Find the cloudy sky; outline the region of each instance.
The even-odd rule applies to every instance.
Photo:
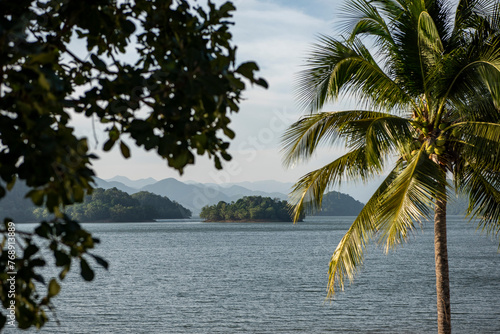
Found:
[[[126,160],[121,157],[118,149],[105,153],[96,152],[101,158],[93,164],[99,177],[106,179],[121,175],[134,179],[152,177],[158,180],[169,177],[174,177],[184,181],[212,182],[219,183],[266,180],[271,179],[286,182],[294,182],[301,176],[312,169],[321,166],[340,154],[335,150],[324,148],[311,163],[288,169],[282,167],[280,148],[280,138],[285,129],[303,113],[296,105],[293,92],[296,75],[303,63],[309,49],[319,34],[338,34],[335,25],[338,15],[339,1],[315,0],[234,0],[237,9],[234,15],[233,39],[238,48],[238,62],[253,60],[257,62],[261,69],[259,75],[267,80],[270,87],[266,90],[259,87],[251,88],[245,93],[246,99],[242,104],[240,112],[232,115],[232,128],[237,134],[229,149],[234,159],[224,167],[224,171],[217,171],[213,166],[213,162],[203,157],[197,157],[196,164],[187,168],[182,176],[176,171],[168,167],[164,161],[155,156],[154,152],[147,152],[137,149],[132,151],[132,158]],[[91,144],[97,139],[101,147],[106,137],[98,123],[95,135],[89,119],[79,119],[78,121],[80,133],[87,136]],[[341,109],[342,105],[338,104],[330,108]]]

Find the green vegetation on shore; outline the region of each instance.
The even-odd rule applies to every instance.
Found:
[[[155,219],[164,219],[187,218],[191,217],[191,211],[187,209],[178,203],[165,197],[144,191],[130,195],[115,188],[105,190],[101,188],[96,188],[91,195],[86,196],[84,202],[66,207],[65,213],[72,219],[84,222],[106,221],[113,222],[148,221],[152,221]],[[32,222],[43,219],[48,219],[50,215],[47,210],[39,207],[35,207],[29,200],[24,199],[24,194],[27,188],[24,186],[16,186],[6,200],[0,204],[0,209],[3,214],[17,222],[21,223],[26,222]]]
[[[135,221],[151,221],[155,219],[188,218],[191,216],[191,211],[180,205],[180,204],[165,197],[143,191],[130,195],[115,188],[105,190],[98,188],[93,191],[91,195],[86,197],[85,201],[67,208],[66,213],[73,219],[84,222],[97,221],[124,222]]]
[[[116,222],[139,221],[151,221],[155,219],[184,218],[191,217],[191,211],[185,208],[178,203],[172,201],[165,197],[143,191],[130,195],[115,188],[105,190],[98,187],[89,197],[88,195],[84,202],[71,206],[65,212],[73,219],[85,222],[94,221],[107,221]]]
[[[255,196],[248,196],[242,198],[235,202],[228,203],[221,201],[216,205],[208,206],[203,207],[199,216],[207,221],[275,221],[292,222],[292,216],[288,202],[277,199],[278,198],[273,199],[269,197]],[[303,216],[299,219],[302,220]]]

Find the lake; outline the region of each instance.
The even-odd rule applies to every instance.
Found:
[[[54,301],[60,326],[51,321],[40,332],[31,329],[30,333],[340,333],[433,333],[437,332],[432,224],[426,224],[423,231],[417,230],[408,243],[385,255],[381,246],[369,247],[364,266],[353,282],[331,302],[325,301],[328,264],[332,252],[355,217],[313,217],[295,225],[288,223],[202,223],[198,220],[145,223],[119,223],[83,224],[102,241],[95,252],[110,261],[110,271],[99,269],[93,282],[87,284],[75,271],[64,281],[61,293]],[[500,333],[500,258],[498,242],[475,231],[475,226],[466,222],[462,217],[448,217],[448,241],[450,264],[453,333]],[[19,229],[29,228],[18,224]]]

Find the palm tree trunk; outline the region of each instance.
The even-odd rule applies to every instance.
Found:
[[[446,213],[446,206],[447,202],[446,198],[436,199],[435,215],[434,218],[434,232],[435,264],[436,280],[437,302],[438,326],[438,334],[451,334],[450,296],[449,277],[447,246]]]

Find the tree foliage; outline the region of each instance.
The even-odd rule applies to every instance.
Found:
[[[152,221],[156,219],[190,218],[192,212],[178,203],[170,200],[166,197],[143,191],[130,195],[115,188],[105,190],[101,188],[96,188],[91,195],[86,196],[84,202],[70,206],[65,210],[65,214],[72,219],[83,222],[96,222],[100,221],[119,222],[131,222]],[[45,218],[46,211],[36,218],[41,219]]]
[[[12,270],[7,269],[7,252],[3,249],[0,257],[1,299],[4,309],[9,306],[7,279],[8,271],[16,271],[16,317],[19,328],[40,327],[47,321],[46,310],[51,308],[50,298],[57,294],[59,283],[74,262],[80,263],[83,278],[90,281],[94,276],[86,259],[94,256],[89,252],[98,241],[62,212],[63,207],[83,201],[85,195],[93,190],[93,170],[90,163],[97,157],[89,151],[87,139],[76,135],[70,121],[72,113],[78,113],[105,125],[108,138],[102,145],[105,152],[117,145],[126,159],[132,153],[125,139],[146,150],[153,150],[171,166],[181,173],[186,165],[194,163],[194,156],[205,154],[214,159],[215,166],[221,169],[221,161],[230,159],[227,149],[234,134],[229,127],[231,113],[238,111],[246,81],[266,88],[266,82],[253,75],[259,69],[253,61],[236,65],[236,47],[231,43],[230,20],[234,6],[229,1],[218,7],[209,2],[207,9],[192,7],[187,0],[150,1],[146,0],[127,1],[105,0],[81,1],[57,0],[22,0],[18,1],[0,1],[0,186],[0,200],[17,180],[24,180],[30,191],[26,194],[36,206],[44,207],[57,218],[43,223],[31,234],[17,234],[18,257]],[[46,264],[40,251],[39,243],[48,243],[61,271],[59,277],[48,281],[34,270]],[[5,219],[2,239],[7,240],[10,219]],[[4,326],[6,319],[4,312],[0,314],[0,329]],[[49,287],[46,294],[39,289],[40,284]],[[95,257],[98,263],[107,267],[106,261]]]
[[[208,206],[203,207],[199,216],[207,221],[276,221],[291,222],[293,218],[291,208],[287,201],[283,201],[278,199],[273,199],[269,197],[255,196],[246,196],[234,202],[228,203],[221,201],[216,205]],[[303,216],[299,218],[302,220]]]
[[[347,153],[323,167],[308,173],[297,182],[292,193],[297,215],[306,207],[315,210],[321,207],[323,195],[328,188],[349,179],[368,180],[375,175],[388,174],[340,242],[330,261],[328,295],[333,296],[337,288],[343,289],[346,279],[352,280],[363,260],[363,252],[369,240],[376,237],[388,250],[404,242],[418,223],[434,219],[435,236],[438,319],[439,333],[451,333],[449,281],[446,236],[446,207],[450,190],[455,189],[468,197],[467,215],[478,219],[480,228],[496,236],[500,233],[500,7],[499,1],[461,0],[454,9],[448,1],[383,0],[379,1],[349,0],[345,7],[344,34],[338,38],[322,35],[309,57],[298,81],[298,99],[310,113],[291,126],[284,136],[285,163],[289,165],[311,158],[320,144],[339,144],[347,149]],[[353,110],[326,112],[320,110],[328,103],[341,96],[353,96],[360,104]],[[452,176],[452,185],[447,180],[447,176]]]

